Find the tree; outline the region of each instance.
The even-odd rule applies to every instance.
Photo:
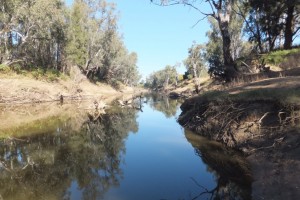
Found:
[[[204,1],[190,0],[162,0],[158,1],[152,0],[151,1],[158,5],[164,6],[177,5],[185,5],[189,6],[193,8],[206,17],[210,16],[217,21],[220,32],[222,39],[222,48],[224,71],[224,77],[228,82],[233,77],[237,76],[238,73],[233,59],[230,47],[231,47],[231,41],[229,29],[229,25],[231,21],[231,17],[234,13],[232,7],[233,9],[234,3],[238,0],[208,0]],[[201,11],[201,3],[205,2],[211,9],[211,13],[205,13]]]
[[[244,16],[246,24],[246,32],[250,35],[249,39],[256,42],[261,53],[262,52],[267,51],[271,51],[276,48],[290,49],[297,34],[300,28],[299,23],[299,16],[300,12],[299,8],[300,2],[296,0],[273,0],[263,1],[255,0],[251,0],[244,3],[249,10],[249,14],[248,19]]]
[[[285,22],[285,29],[284,34],[285,40],[284,45],[284,49],[289,49],[291,48],[293,43],[294,37],[298,32],[300,29],[300,15],[300,2],[296,0],[287,0],[288,1],[285,1],[286,12],[285,10],[286,15]]]
[[[105,81],[111,84],[118,81],[128,85],[135,85],[138,81],[140,77],[137,69],[137,55],[128,51],[123,43],[122,38],[119,34],[117,25],[118,17],[116,13],[115,4],[102,0],[74,0],[73,5],[69,8],[64,7],[62,0],[0,0],[0,63],[14,68],[15,66],[30,70],[34,68],[46,70],[51,69],[55,69],[66,73],[66,66],[70,66],[77,65],[88,78],[93,81]]]
[[[222,40],[220,34],[220,32],[217,26],[216,21],[209,18],[209,21],[211,25],[211,30],[206,33],[207,38],[208,36],[208,41],[205,46],[205,48],[204,57],[208,64],[209,70],[208,69],[209,74],[213,77],[215,76],[220,77],[222,77],[224,73],[223,57],[222,50]]]
[[[184,62],[185,65],[189,74],[193,74],[193,75],[196,91],[198,93],[200,89],[200,79],[199,81],[201,71],[204,69],[203,56],[204,55],[203,53],[204,47],[201,45],[197,44],[194,42],[192,46],[188,49],[188,57]]]
[[[177,82],[177,74],[176,67],[174,66],[167,65],[164,69],[154,72],[147,77],[146,79],[146,83],[145,85],[153,89],[162,88],[166,88],[170,85],[168,84],[176,84]]]
[[[62,47],[64,43],[64,29],[65,25],[64,14],[64,7],[60,0],[42,0],[38,1],[28,0],[23,1],[19,0],[9,1],[2,1],[0,17],[0,49],[2,64],[11,65],[18,63],[23,67],[27,67],[32,65],[39,66],[45,69],[52,67],[60,68],[61,62],[61,55],[63,51]]]
[[[211,76],[223,77],[225,69],[223,63],[222,44],[223,46],[221,34],[216,21],[209,16],[208,20],[210,24],[211,30],[206,33],[206,35],[208,38],[208,42],[203,46],[205,47],[203,55],[205,61],[208,65],[209,70],[208,71]],[[243,27],[243,18],[237,15],[233,15],[231,21],[229,28],[229,31],[232,43],[231,44],[231,50],[234,61],[242,57],[249,55],[253,48],[251,43],[244,41],[242,33]]]
[[[88,17],[89,9],[86,3],[82,1],[78,0],[75,0],[70,11],[70,13],[68,19],[69,24],[68,31],[67,40],[67,44],[66,48],[67,58],[70,62],[82,67],[86,64],[88,55],[88,44],[89,36],[87,28],[91,28],[86,26],[88,23]]]
[[[104,0],[91,1],[87,0],[76,0],[74,3],[69,15],[69,19],[70,25],[68,31],[67,57],[71,64],[77,64],[90,80],[95,81],[104,81],[113,85],[117,85],[119,81],[126,85],[136,85],[140,78],[137,68],[137,54],[128,52],[117,30],[117,25],[118,17],[115,13],[115,5],[112,3],[108,3]]]

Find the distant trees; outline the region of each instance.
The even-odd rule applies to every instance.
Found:
[[[164,69],[154,72],[147,77],[146,80],[145,86],[153,89],[162,88],[166,88],[170,85],[168,84],[177,84],[177,77],[178,75],[175,66],[173,66],[167,65]]]
[[[115,5],[104,0],[98,0],[94,1],[86,0],[74,0],[73,5],[69,8],[65,7],[62,0],[1,0],[0,13],[0,64],[4,64],[13,67],[17,65],[23,69],[37,68],[58,70],[62,72],[67,72],[67,66],[71,66],[78,65],[88,78],[94,81],[104,81],[109,83],[120,82],[124,84],[137,84],[140,78],[137,68],[137,55],[128,51],[123,43],[122,39],[118,32],[118,16],[115,10]],[[127,74],[126,78],[119,74]]]
[[[201,71],[203,70],[205,66],[204,64],[203,57],[204,47],[201,45],[197,44],[194,42],[192,46],[188,49],[188,57],[183,61],[188,73],[193,75],[195,86],[197,93],[199,92],[200,86],[200,79],[199,81]]]

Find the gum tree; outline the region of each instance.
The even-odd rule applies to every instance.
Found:
[[[235,14],[233,9],[234,3],[238,0],[207,0],[203,1],[197,0],[151,0],[154,4],[162,6],[166,6],[179,5],[189,6],[198,11],[198,12],[205,17],[199,20],[200,21],[209,16],[210,16],[217,21],[218,25],[221,35],[222,39],[222,43],[223,65],[223,73],[219,75],[223,78],[228,81],[234,77],[238,75],[238,73],[232,56],[231,49],[231,39],[229,29],[229,25],[231,21],[231,15]],[[210,13],[204,13],[202,9],[205,5],[210,7]]]

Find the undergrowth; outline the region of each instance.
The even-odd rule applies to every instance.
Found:
[[[17,65],[10,67],[6,65],[2,64],[0,66],[0,74],[3,76],[7,75],[10,76],[15,75],[19,75],[36,79],[37,80],[43,80],[47,81],[52,82],[58,81],[59,79],[66,80],[67,78],[67,76],[59,71],[54,69],[48,69],[37,67],[29,67],[28,69],[24,69]]]
[[[288,69],[293,68],[299,66],[299,60],[300,52],[300,48],[294,48],[296,49],[286,50],[281,50],[273,51],[261,57],[267,62],[265,63],[281,67],[283,69]]]

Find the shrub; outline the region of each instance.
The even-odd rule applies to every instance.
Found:
[[[3,73],[7,73],[11,72],[11,68],[9,66],[2,64],[0,64],[0,71]]]

